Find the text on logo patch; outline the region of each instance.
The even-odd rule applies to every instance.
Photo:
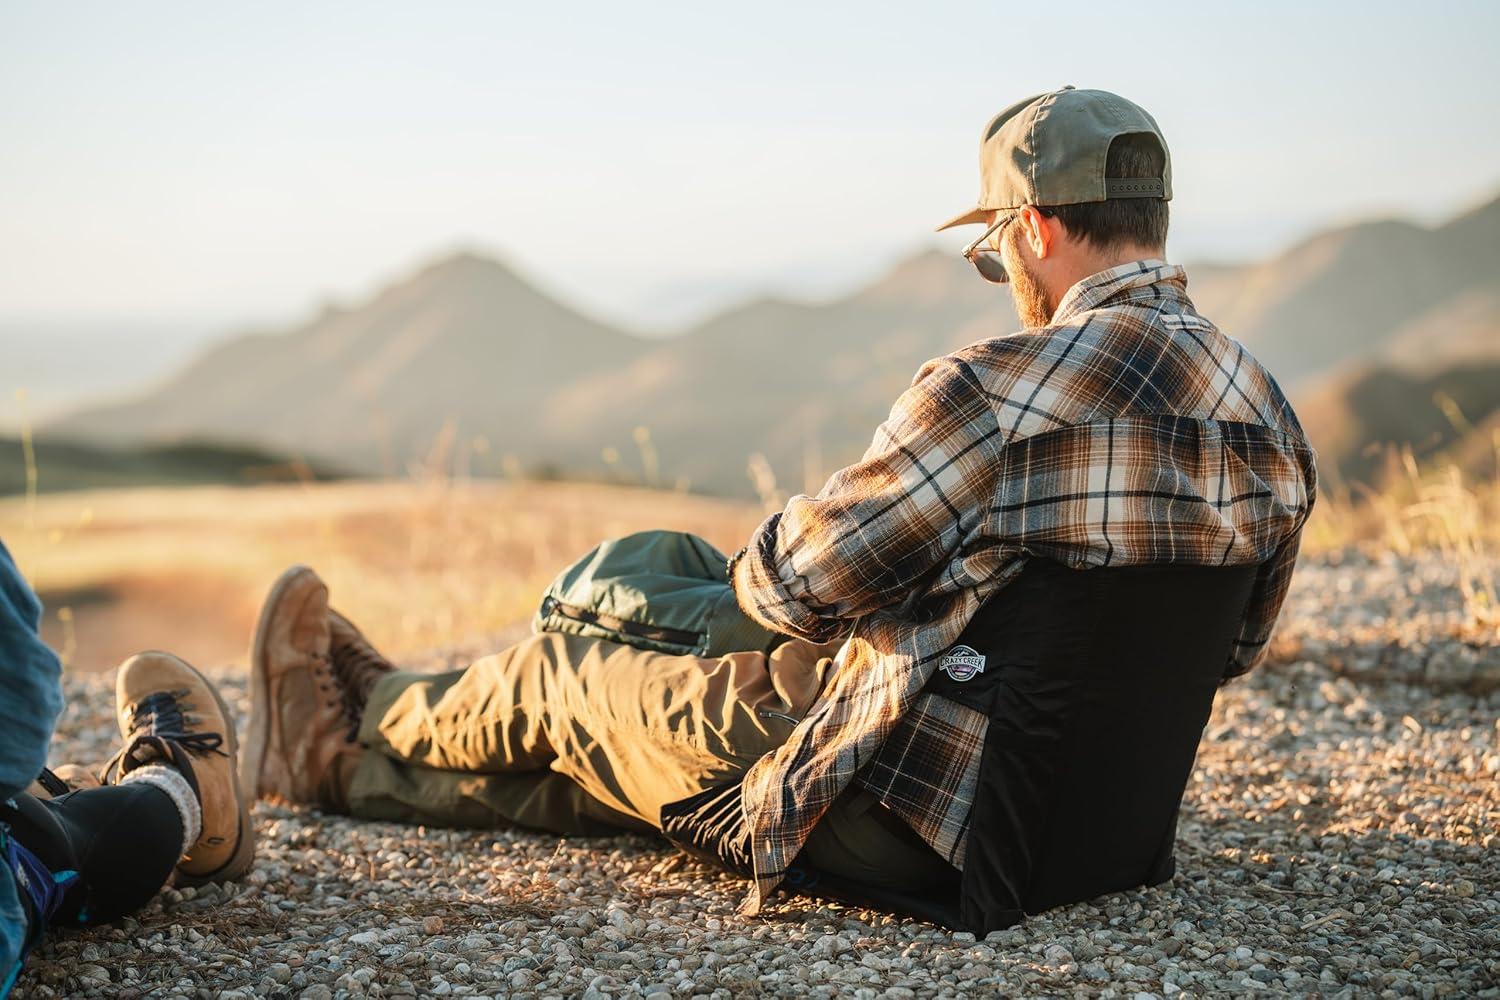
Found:
[[[967,645],[958,645],[951,648],[940,660],[939,669],[947,673],[954,681],[961,682],[967,681],[985,670],[986,657]]]

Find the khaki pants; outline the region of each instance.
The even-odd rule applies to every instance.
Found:
[[[371,750],[361,756],[347,791],[350,812],[359,817],[467,827],[514,825],[573,835],[658,830],[661,806],[732,780],[784,742],[821,687],[836,647],[791,640],[769,653],[745,652],[714,658],[661,654],[602,640],[543,632],[461,670],[443,674],[396,673],[379,681],[367,705],[358,739]],[[888,888],[921,888],[953,872],[949,865],[865,791],[845,794],[818,825],[805,850],[812,865],[834,874]]]

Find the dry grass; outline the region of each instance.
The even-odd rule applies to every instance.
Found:
[[[1382,492],[1365,489],[1320,497],[1305,534],[1303,551],[1313,555],[1358,546],[1408,555],[1419,550],[1436,550],[1457,569],[1467,617],[1476,630],[1500,632],[1500,596],[1497,592],[1496,569],[1500,562],[1500,435],[1498,431],[1494,439],[1496,476],[1489,481],[1467,482],[1460,468],[1452,463],[1421,467],[1408,447],[1390,452],[1389,464],[1394,470]]]
[[[544,587],[562,567],[605,538],[657,526],[697,532],[728,552],[742,543],[761,516],[755,505],[599,484],[412,482],[92,491],[0,500],[0,533],[49,607],[43,632],[74,666],[103,669],[138,648],[166,647],[204,663],[241,661],[260,601],[278,573],[293,562],[313,565],[330,585],[335,604],[358,621],[374,641],[397,656],[524,630]]]

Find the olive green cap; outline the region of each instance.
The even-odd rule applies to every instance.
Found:
[[[1047,206],[1097,202],[1115,198],[1171,198],[1170,154],[1154,118],[1141,107],[1115,94],[1099,90],[1080,90],[1068,85],[1060,90],[1028,98],[1003,110],[988,123],[982,136],[980,155],[981,192],[977,205],[938,227],[938,231],[955,226],[983,222],[988,211],[1018,208],[1024,205]],[[1145,132],[1156,136],[1167,159],[1161,178],[1106,178],[1105,165],[1110,144],[1117,136]]]

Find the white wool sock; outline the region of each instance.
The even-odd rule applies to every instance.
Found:
[[[160,764],[152,764],[134,768],[117,783],[122,785],[133,782],[142,782],[159,788],[171,798],[179,811],[183,827],[183,845],[180,854],[185,854],[197,841],[201,833],[202,815],[201,806],[187,779],[176,769]]]

